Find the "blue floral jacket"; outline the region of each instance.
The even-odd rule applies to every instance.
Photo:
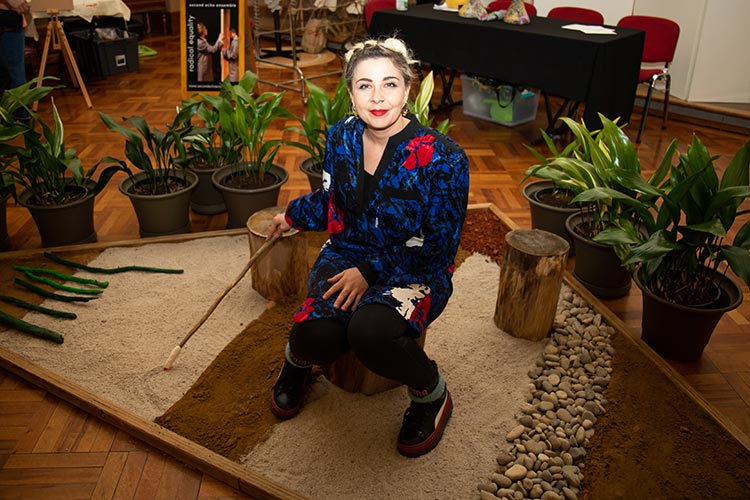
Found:
[[[412,115],[410,124],[390,139],[373,178],[374,187],[368,200],[366,195],[362,140],[365,124],[357,117],[349,117],[333,125],[328,134],[322,188],[290,202],[286,211],[287,222],[293,227],[302,230],[327,231],[330,237],[323,247],[308,279],[308,297],[294,316],[296,322],[332,316],[347,321],[353,312],[333,309],[334,297],[323,301],[322,296],[330,286],[326,279],[348,268],[358,267],[370,286],[357,307],[370,303],[381,303],[393,308],[406,318],[416,336],[442,312],[452,292],[452,275],[468,198],[469,172],[468,160],[463,150],[449,138],[420,124]]]

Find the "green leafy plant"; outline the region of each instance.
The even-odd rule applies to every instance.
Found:
[[[321,88],[308,80],[304,80],[308,91],[307,109],[304,117],[297,117],[302,127],[290,127],[286,129],[296,132],[306,139],[307,143],[295,142],[288,142],[288,144],[302,149],[309,154],[315,167],[322,171],[322,165],[325,155],[326,140],[330,126],[350,114],[350,98],[346,86],[346,82],[342,74],[332,98]]]
[[[672,165],[678,142],[672,141],[661,164],[669,166],[669,179],[656,213],[655,224],[649,236],[627,245],[621,244],[625,237],[619,230],[613,229],[602,236],[605,241],[617,245],[618,255],[631,270],[639,269],[641,282],[656,295],[675,303],[690,304],[703,302],[711,293],[706,269],[719,270],[724,262],[745,283],[750,282],[750,221],[742,223],[731,243],[725,241],[738,216],[749,213],[748,209],[740,209],[742,202],[750,197],[750,141],[746,141],[735,154],[720,179],[714,162],[717,157],[711,156],[700,139],[694,135],[686,153],[680,153],[676,164]]]
[[[527,169],[526,176],[552,180],[558,187],[572,191],[575,196],[572,201],[580,204],[588,219],[585,230],[587,236],[602,243],[613,240],[613,235],[600,234],[610,228],[619,228],[615,234],[621,239],[617,243],[626,244],[638,242],[644,229],[648,235],[656,228],[653,211],[656,207],[656,202],[662,195],[669,163],[664,161],[647,181],[642,177],[640,162],[634,145],[618,125],[600,114],[603,129],[592,131],[588,130],[585,125],[568,118],[561,118],[573,134],[574,139],[561,150],[556,149],[553,141],[547,134],[543,134],[546,145],[553,154],[548,159],[531,147],[526,146],[541,162]]]
[[[147,182],[141,186],[149,194],[162,194],[182,190],[185,186],[184,170],[181,166],[187,156],[186,144],[195,140],[193,125],[189,122],[201,103],[195,102],[178,109],[172,123],[167,124],[164,131],[149,126],[145,119],[139,116],[134,116],[124,119],[132,128],[117,122],[107,114],[100,112],[100,117],[107,127],[125,137],[125,158],[135,167],[145,173]],[[106,156],[101,161],[116,164],[132,178],[133,175],[125,160]]]
[[[52,92],[56,88],[60,88],[60,86],[55,87],[38,85],[45,80],[58,80],[57,78],[51,77],[37,77],[24,84],[14,88],[5,90],[0,96],[0,143],[5,143],[23,134],[30,124],[16,118],[16,112],[24,108],[30,115],[33,114],[31,107],[34,103],[42,99]]]
[[[409,109],[416,117],[420,124],[428,127],[432,126],[433,118],[429,116],[429,110],[430,103],[434,90],[434,80],[433,73],[431,70],[420,84],[420,88],[418,93],[414,100],[407,103]],[[447,134],[450,129],[454,127],[448,118],[438,124],[434,129],[443,134]]]
[[[27,121],[18,120],[15,115],[18,110],[25,109],[29,115],[34,116],[31,107],[33,103],[46,97],[55,87],[47,86],[38,86],[38,83],[44,79],[36,78],[18,87],[4,91],[0,96],[0,198],[5,192],[10,193],[14,179],[5,171],[16,162],[19,145],[11,143],[33,128],[33,124]],[[55,79],[51,77],[47,79]]]
[[[34,205],[51,206],[65,204],[85,196],[94,196],[101,191],[115,173],[121,169],[117,167],[109,167],[104,170],[95,184],[90,182],[101,161],[88,170],[84,170],[75,148],[66,148],[63,123],[52,99],[52,114],[53,128],[47,125],[37,114],[30,111],[31,123],[20,135],[23,140],[23,146],[17,145],[3,144],[0,155],[5,157],[9,163],[4,172],[14,183],[33,194],[31,199]],[[35,131],[33,127],[34,122],[40,126],[41,134]],[[73,186],[85,187],[87,191],[73,189]]]
[[[197,94],[191,98],[183,101],[181,106],[186,107],[199,103],[194,116],[200,120],[200,126],[194,128],[194,140],[188,144],[188,157],[184,164],[199,168],[216,169],[242,161],[242,137],[230,126],[221,127],[221,112],[228,113],[234,106],[232,84],[227,79],[223,82],[218,95]]]
[[[214,169],[223,167],[232,161],[231,148],[226,148],[225,143],[219,135],[218,111],[201,100],[187,99],[182,101],[182,108],[197,102],[198,106],[194,116],[200,119],[202,123],[202,127],[196,127],[193,132],[194,140],[187,145],[187,156],[185,160],[177,159],[176,162],[186,167],[192,167],[198,169]]]
[[[295,116],[280,105],[284,93],[264,92],[256,98],[253,93],[257,80],[257,75],[248,70],[237,84],[232,85],[227,78],[224,82],[219,95],[200,95],[201,99],[218,113],[218,125],[215,130],[220,139],[222,153],[229,155],[226,163],[234,165],[233,180],[234,187],[254,187],[262,185],[266,172],[270,169],[282,143],[280,140],[266,140],[265,135],[270,125],[279,117],[291,118]]]

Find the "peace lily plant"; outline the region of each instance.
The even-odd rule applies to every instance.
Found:
[[[695,134],[685,153],[679,153],[675,165],[671,164],[677,150],[677,141],[672,141],[661,164],[669,169],[667,183],[664,187],[649,236],[628,233],[620,228],[611,228],[598,236],[600,240],[614,245],[624,264],[635,271],[639,265],[641,282],[655,294],[672,302],[684,304],[704,303],[713,292],[708,273],[709,269],[725,272],[727,266],[745,283],[750,283],[750,221],[742,222],[731,242],[726,240],[739,216],[748,214],[750,210],[741,208],[744,201],[750,197],[750,141],[746,141],[735,154],[721,176],[714,163],[717,157],[711,155],[701,140]]]

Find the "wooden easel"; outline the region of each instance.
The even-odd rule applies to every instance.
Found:
[[[47,26],[47,30],[45,42],[40,65],[38,87],[42,85],[42,79],[44,76],[47,59],[51,42],[53,50],[61,50],[64,59],[69,72],[73,80],[74,87],[80,88],[89,109],[93,107],[66,36],[58,16],[59,10],[47,10],[50,19]],[[32,108],[35,112],[38,107],[38,101],[35,101]]]

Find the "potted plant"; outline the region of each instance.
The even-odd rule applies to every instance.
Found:
[[[559,153],[526,171],[527,175],[551,180],[558,186],[571,190],[574,195],[573,202],[582,204],[582,209],[566,218],[566,232],[574,242],[576,258],[573,274],[586,288],[599,297],[610,298],[623,296],[629,291],[631,284],[630,274],[622,264],[612,245],[602,239],[598,234],[608,228],[615,227],[621,230],[618,234],[629,237],[621,243],[637,242],[639,233],[650,234],[655,224],[652,212],[656,201],[662,194],[661,188],[669,165],[661,165],[648,181],[642,177],[640,163],[634,145],[616,123],[601,115],[602,129],[590,132],[584,125],[568,118],[562,118],[573,134],[573,141]]]
[[[183,107],[198,103],[195,115],[202,122],[200,127],[194,129],[194,139],[187,145],[187,157],[183,164],[198,176],[198,184],[191,194],[190,208],[197,213],[211,215],[226,212],[226,207],[222,193],[213,185],[212,176],[218,170],[226,166],[236,163],[241,157],[240,136],[231,134],[231,127],[220,127],[220,106],[211,105],[209,101],[216,103],[217,100],[221,101],[224,107],[232,107],[230,82],[224,81],[218,97],[198,94],[197,99],[189,99],[182,102]]]
[[[228,213],[228,228],[244,227],[250,215],[261,209],[276,205],[281,186],[288,180],[288,172],[282,167],[273,163],[277,153],[282,144],[282,140],[266,140],[265,135],[269,126],[279,117],[293,118],[295,116],[280,105],[284,93],[263,92],[257,98],[252,95],[258,77],[248,70],[237,84],[233,85],[225,80],[222,84],[223,95],[202,97],[219,112],[219,127],[222,137],[230,137],[237,138],[230,148],[238,161],[217,170],[212,176],[213,185],[222,192]]]
[[[300,164],[300,170],[306,174],[311,190],[315,191],[322,186],[322,168],[325,155],[325,148],[329,127],[351,113],[350,99],[343,74],[338,83],[332,99],[323,89],[309,81],[305,80],[308,91],[307,109],[304,118],[297,117],[302,127],[288,127],[287,129],[298,133],[306,139],[306,143],[294,142],[289,142],[290,145],[301,148],[310,155]]]
[[[615,227],[602,235],[602,239],[616,245],[624,264],[633,271],[635,281],[643,293],[642,339],[658,353],[669,359],[689,361],[700,357],[717,323],[724,313],[739,306],[742,300],[742,290],[726,273],[729,268],[745,283],[750,282],[750,222],[744,222],[737,230],[735,238],[730,243],[726,239],[738,216],[749,213],[740,206],[750,195],[750,141],[746,141],[737,152],[720,178],[714,165],[714,160],[698,137],[694,135],[686,154],[679,154],[677,163],[669,169],[669,182],[658,208],[655,227],[648,238],[639,238],[636,244],[622,244],[622,240],[630,238]],[[665,162],[671,162],[676,148],[676,140],[665,153]]]
[[[140,235],[144,237],[185,233],[190,231],[189,205],[191,193],[199,181],[196,174],[180,166],[187,156],[186,143],[195,140],[190,120],[199,104],[193,103],[179,109],[171,124],[167,124],[164,131],[153,128],[140,116],[132,116],[124,120],[134,128],[118,123],[108,115],[100,112],[100,117],[107,127],[125,137],[125,156],[130,163],[140,171],[134,174],[129,168],[124,160],[106,156],[103,160],[117,165],[129,175],[120,182],[119,191],[130,199],[138,218]]]
[[[420,124],[431,128],[434,119],[429,115],[430,107],[430,103],[434,90],[434,80],[433,73],[431,70],[424,78],[420,84],[420,88],[417,95],[413,101],[408,101],[407,105],[411,113],[415,115]],[[446,118],[433,128],[443,134],[447,134],[454,125],[450,124],[450,120]]]
[[[10,240],[7,230],[7,217],[6,210],[7,202],[15,193],[12,177],[6,171],[14,165],[19,148],[12,143],[22,140],[18,138],[30,129],[30,123],[16,119],[16,112],[21,109],[26,109],[29,113],[33,103],[43,98],[52,91],[54,87],[44,86],[36,86],[40,79],[36,78],[16,88],[5,90],[0,96],[0,251],[6,250],[10,244]]]
[[[565,229],[565,221],[571,215],[582,210],[581,204],[573,202],[575,195],[574,191],[563,184],[569,179],[564,177],[542,178],[525,183],[522,188],[522,194],[529,204],[532,228],[544,230],[565,238],[569,243],[569,255],[575,255],[575,247],[573,239]],[[546,132],[542,131],[543,140],[553,157],[568,157],[577,145],[575,141],[568,144],[562,152],[558,150],[553,139]],[[531,146],[525,145],[539,161],[541,165],[547,165],[549,160]],[[532,166],[520,183],[525,182],[537,173],[530,173],[537,168]],[[539,177],[546,175],[544,170],[540,170]],[[548,172],[553,175],[556,172]]]
[[[20,188],[20,192],[12,191],[17,203],[29,210],[40,233],[42,246],[47,247],[92,242],[96,240],[93,218],[94,197],[100,192],[119,168],[112,166],[104,170],[96,181],[92,178],[101,161],[85,172],[75,149],[65,147],[64,127],[53,99],[52,104],[53,129],[49,126],[35,113],[29,110],[31,122],[21,134],[23,145],[3,144],[1,156],[6,157],[5,180],[9,179]],[[36,123],[41,127],[41,134],[32,128]],[[6,189],[8,184],[4,181]]]

